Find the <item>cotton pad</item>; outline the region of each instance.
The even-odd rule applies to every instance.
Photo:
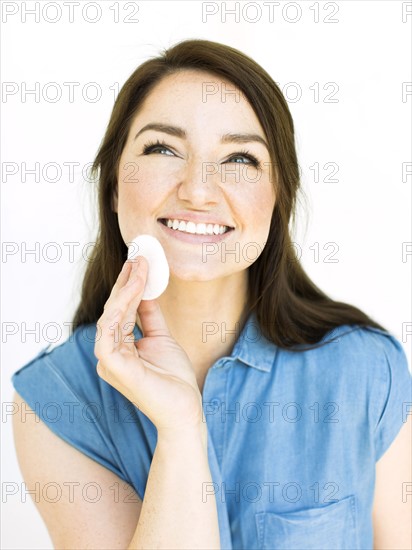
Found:
[[[144,256],[148,263],[148,271],[146,285],[142,296],[142,300],[150,300],[159,297],[167,287],[169,279],[169,266],[162,246],[158,239],[150,235],[143,234],[136,237],[130,244],[128,250],[128,259],[132,259],[138,256]]]

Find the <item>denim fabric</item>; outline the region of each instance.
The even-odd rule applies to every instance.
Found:
[[[412,394],[412,378],[402,346],[395,337],[377,329],[343,325],[325,335],[326,346],[299,352],[286,351],[269,342],[260,332],[255,315],[251,314],[243,328],[230,355],[219,358],[208,371],[203,388],[203,403],[208,431],[208,454],[213,483],[203,486],[203,499],[216,497],[222,549],[329,549],[373,549],[372,512],[375,477],[375,462],[382,456],[396,436],[411,410]],[[157,430],[150,420],[119,392],[100,378],[96,372],[97,358],[93,355],[96,325],[87,325],[78,328],[65,342],[51,349],[46,348],[11,377],[15,389],[52,431],[82,452],[112,471],[134,488],[142,500],[157,439]],[[140,330],[135,326],[135,337],[141,338]]]

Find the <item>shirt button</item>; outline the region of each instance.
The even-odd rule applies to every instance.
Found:
[[[212,405],[217,407],[217,405],[218,407],[220,403],[219,399],[215,398],[210,401],[210,402]]]

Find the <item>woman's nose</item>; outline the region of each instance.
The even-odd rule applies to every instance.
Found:
[[[182,200],[190,201],[195,206],[200,206],[207,203],[218,203],[220,195],[220,188],[219,183],[221,174],[217,163],[208,161],[197,160],[197,161],[188,162],[185,168],[182,172],[178,188],[178,197]]]

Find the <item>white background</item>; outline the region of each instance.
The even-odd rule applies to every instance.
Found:
[[[303,265],[316,284],[335,299],[356,305],[391,331],[402,342],[410,363],[411,359],[410,339],[402,336],[402,325],[412,321],[410,292],[411,256],[402,259],[402,243],[412,241],[410,228],[411,176],[402,181],[402,163],[410,162],[411,139],[410,122],[412,96],[402,99],[402,82],[411,82],[411,15],[403,23],[401,1],[355,1],[329,3],[300,1],[301,18],[293,23],[297,13],[291,2],[282,2],[274,9],[274,22],[269,20],[269,8],[260,3],[261,17],[256,22],[256,2],[241,2],[239,22],[231,14],[222,22],[225,2],[209,2],[209,8],[219,12],[201,20],[206,3],[199,1],[178,1],[100,2],[101,19],[93,24],[84,18],[95,19],[97,11],[91,5],[83,17],[81,8],[74,9],[74,21],[69,23],[69,11],[61,1],[62,19],[52,24],[57,12],[52,2],[41,1],[39,23],[30,14],[23,21],[23,8],[32,9],[35,2],[3,2],[2,45],[2,82],[18,92],[2,97],[2,298],[2,387],[3,413],[12,396],[11,375],[55,337],[56,331],[42,332],[47,322],[62,329],[60,343],[69,335],[67,326],[76,308],[84,265],[81,248],[95,237],[96,221],[92,185],[82,179],[81,169],[76,169],[73,182],[64,166],[60,181],[46,183],[56,175],[52,168],[38,184],[30,173],[22,183],[22,162],[32,169],[37,161],[41,171],[47,163],[77,162],[81,167],[92,161],[105,131],[113,105],[115,85],[122,85],[139,64],[183,38],[207,38],[238,48],[262,65],[282,88],[289,83],[290,109],[295,122],[297,147],[308,208],[300,211],[295,241],[301,246]],[[10,415],[2,415],[2,549],[52,548],[48,533],[29,495],[23,504],[22,481],[13,446]],[[81,92],[91,82],[97,83],[103,94],[98,102],[87,101]],[[338,165],[337,183],[322,181],[329,173],[321,168],[330,161]],[[328,241],[338,244],[337,263],[323,262],[330,249],[322,250]],[[322,89],[329,82],[338,84],[337,104],[322,101],[333,88]],[[46,101],[54,96],[47,83],[57,82],[63,94],[58,102]],[[63,255],[58,262],[49,261],[57,251],[45,246],[52,241],[58,243]],[[31,89],[39,82],[40,98],[22,94],[24,85]],[[72,261],[64,242],[79,242]],[[72,103],[65,82],[78,82]],[[24,322],[29,330],[39,323],[39,336],[24,333]],[[15,163],[19,172],[15,176],[6,175],[9,163]],[[39,254],[22,255],[25,246],[32,250],[38,241]],[[323,22],[337,5],[336,23]],[[313,163],[320,163],[320,181],[314,181]],[[320,259],[314,262],[313,243],[319,243]],[[12,243],[16,254],[4,255],[6,243]],[[18,490],[14,496],[6,495],[11,482]],[[319,6],[319,23],[314,22],[314,4]],[[313,88],[319,82],[320,99],[316,102]],[[138,6],[132,23],[123,20]],[[119,9],[119,23],[114,21],[114,5]],[[292,101],[298,89],[302,94],[299,101]],[[226,2],[226,9],[234,9],[235,2]],[[5,9],[19,11],[7,17]]]

